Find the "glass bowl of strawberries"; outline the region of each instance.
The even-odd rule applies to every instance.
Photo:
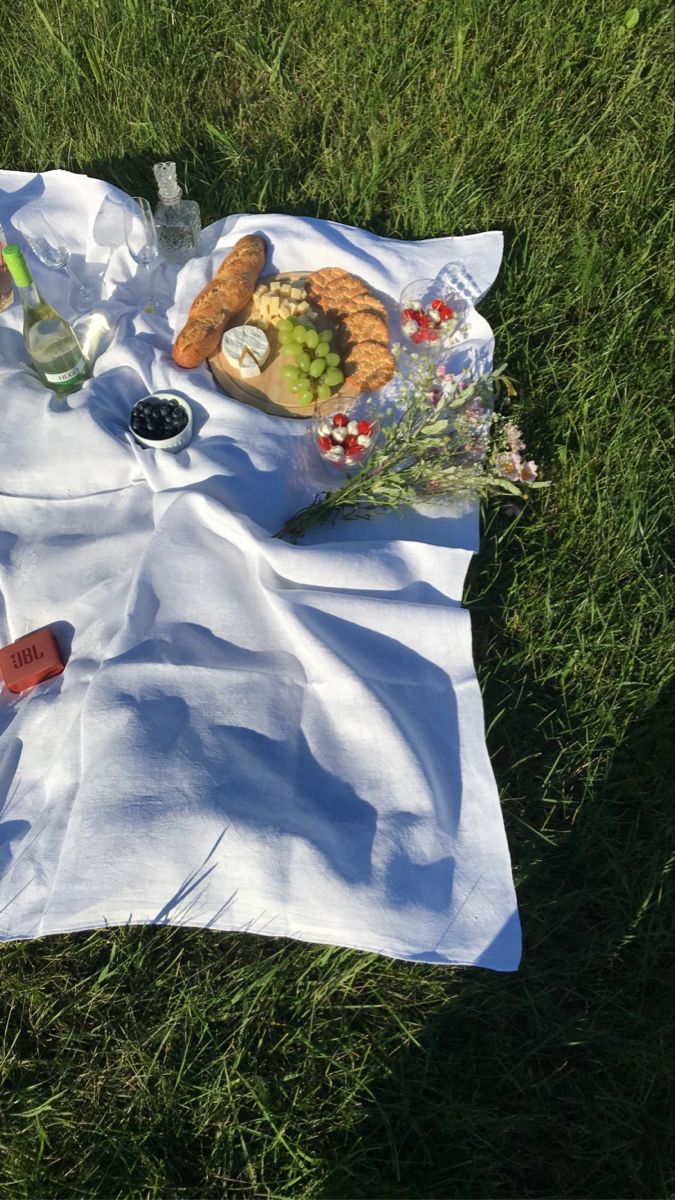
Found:
[[[466,298],[454,292],[437,295],[434,291],[434,279],[420,279],[409,284],[402,290],[399,306],[402,333],[416,348],[439,352],[448,351],[465,340],[468,334],[469,317],[471,305]]]
[[[359,417],[344,411],[340,411],[333,414],[317,417],[313,420],[310,431],[312,441],[322,461],[340,468],[363,465],[371,453],[378,439],[380,425],[377,418],[369,417]]]

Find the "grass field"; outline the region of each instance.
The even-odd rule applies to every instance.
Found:
[[[520,389],[525,437],[553,485],[517,521],[493,512],[469,584],[477,664],[521,906],[525,948],[522,969],[512,976],[396,963],[357,953],[264,939],[161,929],[101,932],[0,947],[0,1196],[14,1198],[319,1197],[323,1198],[670,1197],[670,892],[671,815],[668,687],[671,669],[666,550],[673,250],[669,152],[673,29],[667,0],[649,0],[627,16],[627,0],[586,3],[394,0],[4,0],[0,161],[18,170],[71,167],[151,195],[151,163],[174,156],[207,221],[232,211],[279,210],[331,218],[409,239],[503,227],[507,244],[502,274],[483,307]]]

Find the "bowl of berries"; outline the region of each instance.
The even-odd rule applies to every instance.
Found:
[[[448,351],[467,338],[471,304],[465,297],[453,292],[440,295],[435,294],[434,279],[420,279],[406,286],[402,291],[399,305],[402,332],[417,348],[424,347],[434,351]]]
[[[349,467],[363,464],[372,452],[378,439],[380,425],[378,419],[358,418],[341,411],[332,415],[315,418],[311,425],[310,435],[322,460],[337,467]]]
[[[129,422],[129,427],[134,438],[141,446],[177,453],[186,447],[191,440],[193,429],[192,411],[188,402],[175,392],[163,391],[145,397],[138,401],[132,410]]]

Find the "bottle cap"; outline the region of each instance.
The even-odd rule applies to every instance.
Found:
[[[19,287],[24,287],[32,284],[32,277],[20,247],[14,244],[4,246],[1,253],[10,274],[15,284]]]
[[[176,166],[175,162],[161,162],[154,165],[153,170],[157,182],[160,199],[165,200],[176,200],[181,197],[182,191],[178,184],[176,176]]]

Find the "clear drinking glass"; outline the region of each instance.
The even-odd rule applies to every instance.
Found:
[[[419,279],[405,286],[401,294],[399,305],[402,332],[417,348],[421,348],[432,355],[445,354],[466,340],[468,336],[472,306],[466,295],[454,290],[440,272],[436,279]],[[444,304],[453,315],[440,322],[441,309],[435,323],[432,310],[439,304]]]
[[[61,235],[38,206],[33,204],[21,210],[13,219],[13,223],[27,242],[35,255],[45,266],[55,269],[65,269],[73,283],[70,299],[71,308],[83,313],[95,304],[96,294],[93,288],[80,280],[70,266],[71,250]]]
[[[376,447],[380,435],[381,425],[375,411],[358,404],[352,408],[347,407],[336,413],[340,397],[335,397],[335,405],[331,404],[331,414],[315,415],[309,428],[309,434],[312,445],[322,461],[330,466],[343,469],[355,466],[362,466]]]
[[[109,263],[113,251],[125,243],[124,203],[108,193],[104,198],[94,221],[93,236],[96,244],[107,249],[106,269]]]
[[[158,243],[156,227],[151,207],[148,201],[141,197],[134,197],[135,207],[124,209],[124,224],[127,249],[133,261],[145,268],[147,291],[143,291],[137,298],[139,305],[144,308],[152,306],[153,310],[157,307],[157,298],[153,290],[150,266],[158,257]]]

